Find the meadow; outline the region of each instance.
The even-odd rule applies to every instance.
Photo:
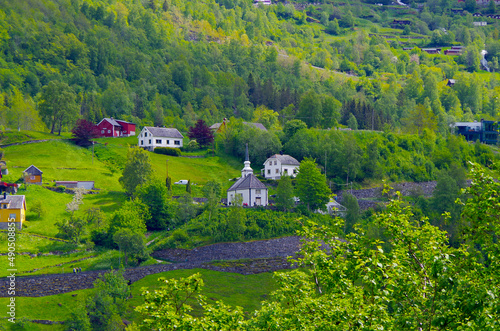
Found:
[[[134,311],[134,308],[144,303],[141,293],[146,286],[150,291],[159,288],[162,284],[157,279],[161,277],[170,278],[186,277],[198,272],[202,275],[205,286],[200,293],[207,297],[208,304],[220,300],[229,305],[242,307],[248,315],[260,307],[262,301],[266,299],[269,293],[276,290],[277,286],[272,273],[264,273],[253,275],[244,275],[200,269],[192,270],[176,270],[147,276],[131,285],[131,297],[128,301],[128,309],[124,318],[130,321],[140,321],[140,315]],[[44,297],[16,297],[16,307],[19,318],[27,320],[41,319],[55,321],[63,321],[69,318],[72,312],[83,304],[85,298],[93,293],[93,289],[88,289]],[[47,327],[40,324],[25,322],[27,330],[64,330],[63,325],[54,325]],[[201,315],[201,309],[192,302],[194,309],[193,314]],[[9,322],[4,319],[0,321],[0,328],[9,326]],[[0,298],[0,305],[6,305],[8,298]]]

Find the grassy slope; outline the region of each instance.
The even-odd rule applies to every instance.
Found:
[[[64,139],[71,138],[71,133],[67,132],[63,132],[61,135],[46,133],[48,132],[30,131],[20,130],[22,131],[8,131],[0,132],[0,145],[10,144],[13,143],[17,143],[34,140],[53,139]]]
[[[42,170],[45,185],[53,185],[53,180],[94,180],[96,187],[100,189],[98,194],[86,195],[80,208],[76,213],[82,215],[87,208],[98,207],[108,215],[120,207],[127,198],[118,180],[121,175],[121,169],[124,165],[129,147],[137,143],[137,137],[107,138],[98,139],[99,144],[95,145],[96,155],[92,164],[92,149],[81,148],[68,141],[52,141],[5,147],[5,159],[9,168],[9,174],[3,178],[8,182],[16,182],[21,178],[23,170],[33,163]],[[201,196],[201,184],[211,180],[216,180],[228,187],[232,184],[227,179],[239,176],[240,162],[229,157],[212,156],[201,158],[172,157],[151,153],[150,157],[156,176],[162,180],[165,178],[165,165],[168,158],[169,174],[175,182],[181,179],[192,179],[194,196]],[[58,231],[55,223],[70,216],[65,210],[66,204],[72,200],[72,195],[65,193],[55,192],[36,185],[31,185],[26,188],[22,185],[18,194],[26,195],[27,207],[27,220],[23,232],[55,237]],[[59,256],[30,258],[26,256],[19,257],[17,262],[23,265],[22,271],[45,268],[37,273],[52,273],[67,272],[74,266],[81,266],[83,270],[114,268],[118,267],[118,256],[117,252],[96,252],[96,258],[75,263],[67,263],[82,257],[78,254]],[[29,252],[33,253],[55,251],[66,251],[71,248],[67,244],[27,235],[18,237],[17,247],[19,252]],[[40,217],[29,210],[33,201],[41,201],[45,211]],[[185,191],[185,185],[173,185],[173,195],[182,195]],[[6,235],[0,232],[0,253],[6,251]],[[50,267],[64,262],[65,266]],[[40,137],[28,134],[24,136]],[[0,257],[1,261],[7,257]]]
[[[133,309],[144,302],[141,296],[142,288],[156,289],[162,284],[156,280],[160,277],[173,278],[186,277],[199,271],[202,275],[205,285],[202,293],[208,298],[208,302],[212,304],[216,300],[221,300],[226,304],[233,306],[237,305],[243,307],[245,312],[250,313],[259,308],[261,301],[265,299],[269,293],[275,290],[277,286],[272,273],[266,273],[245,276],[238,274],[213,271],[201,269],[192,270],[177,270],[148,276],[132,284],[131,289],[132,297],[129,301],[129,306],[126,318],[133,321],[138,321],[140,317]],[[16,298],[16,309],[18,316],[33,319],[46,319],[56,321],[62,321],[69,318],[71,311],[75,310],[92,291],[91,289],[38,298],[28,298],[22,297]],[[0,298],[0,305],[4,306],[9,298]],[[0,327],[8,325],[6,320],[0,320]],[[195,309],[194,314],[200,314],[200,309]],[[33,331],[37,328],[28,328]]]

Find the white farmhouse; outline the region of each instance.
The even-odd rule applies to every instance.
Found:
[[[241,172],[242,176],[227,190],[227,200],[229,205],[234,205],[237,195],[241,196],[243,205],[246,206],[266,206],[268,203],[268,188],[253,174],[248,155],[248,144],[246,147],[246,159],[244,163],[244,167]]]
[[[155,147],[164,147],[179,148],[183,147],[183,136],[177,129],[173,128],[147,127],[144,127],[138,136],[138,146],[145,149],[153,151]]]
[[[267,179],[279,179],[285,175],[295,177],[298,171],[300,164],[296,159],[289,155],[275,154],[266,160],[264,164],[265,168],[261,170],[261,174]]]

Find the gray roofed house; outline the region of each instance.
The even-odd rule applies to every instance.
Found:
[[[211,126],[210,125],[210,129],[216,132],[218,132],[221,128],[226,126],[226,124],[230,121],[225,118],[224,119],[222,123],[216,123]],[[251,126],[259,129],[264,131],[268,131],[267,130],[263,124],[254,122],[243,122],[243,124],[247,126]]]
[[[9,219],[14,219],[17,228],[22,229],[22,224],[25,220],[26,210],[26,201],[24,195],[8,195],[5,193],[2,195],[0,195],[0,210],[2,210],[1,214],[0,225],[0,229],[7,229]]]
[[[31,164],[31,166],[26,169],[22,172],[28,175],[23,177],[25,178],[24,179],[25,183],[32,184],[42,184],[42,176],[43,172],[35,166]]]
[[[146,128],[151,132],[154,137],[162,137],[179,138],[183,138],[183,136],[176,128],[172,128],[152,127],[144,127]]]
[[[42,171],[35,166],[33,164],[26,169],[25,168],[24,172],[30,175],[42,175],[43,173]]]
[[[31,165],[23,171],[29,175],[39,175],[43,174],[43,171],[42,171],[33,165]]]
[[[295,177],[298,171],[300,164],[296,159],[289,155],[275,154],[268,158],[264,163],[264,169],[261,170],[261,174],[267,179],[279,179],[285,175]]]
[[[145,149],[152,151],[157,147],[164,147],[179,148],[183,147],[183,135],[175,128],[149,127],[144,127],[138,136],[138,146]]]
[[[228,190],[228,191],[232,191],[242,189],[267,189],[267,188],[254,174],[250,174],[245,177],[240,177]]]
[[[246,158],[244,163],[244,167],[241,172],[242,176],[227,190],[227,201],[229,205],[234,204],[238,196],[241,197],[241,203],[246,206],[266,206],[268,203],[268,189],[253,173],[253,171],[250,165],[248,150],[248,143],[246,146]]]

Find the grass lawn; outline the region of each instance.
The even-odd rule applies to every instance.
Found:
[[[23,142],[28,141],[34,140],[53,139],[66,139],[71,138],[71,132],[63,132],[60,136],[56,134],[51,134],[46,132],[32,131],[28,131],[22,130],[20,131],[5,131],[0,133],[0,145]]]
[[[199,272],[202,276],[205,285],[202,292],[207,298],[207,303],[215,303],[215,301],[222,301],[226,304],[232,306],[239,306],[243,308],[246,314],[250,314],[261,307],[261,301],[265,300],[269,294],[277,288],[277,284],[273,278],[273,273],[264,273],[253,275],[242,275],[235,273],[229,273],[200,269],[195,269],[191,270],[176,270],[147,276],[131,285],[132,297],[129,301],[129,319],[136,321],[141,316],[133,311],[134,308],[144,303],[141,293],[141,288],[146,287],[150,290],[158,289],[163,284],[157,281],[158,277],[173,278],[187,277],[195,273]],[[201,315],[201,307],[195,305],[193,315]]]
[[[272,273],[264,273],[246,276],[238,274],[213,271],[201,269],[192,270],[176,270],[147,276],[131,285],[132,298],[128,302],[128,309],[125,318],[131,321],[139,321],[141,317],[134,311],[135,307],[144,303],[141,293],[144,286],[152,290],[159,287],[163,284],[157,281],[158,277],[173,278],[187,277],[197,272],[201,273],[205,285],[202,292],[210,303],[220,300],[230,306],[241,306],[248,315],[260,307],[261,303],[277,286]],[[21,297],[16,297],[16,312],[18,318],[37,319],[42,319],[56,321],[63,321],[69,318],[72,311],[79,308],[86,297],[92,294],[93,289],[87,289],[56,295],[37,298]],[[46,327],[42,325],[29,323],[25,330],[64,330],[64,328],[57,325]],[[0,319],[0,327],[8,327],[10,323],[4,319]],[[10,298],[0,298],[0,305],[5,306]],[[200,307],[195,307],[194,314],[201,315]]]
[[[17,255],[15,258],[15,267],[16,265],[18,275],[27,275],[46,274],[47,270],[43,269],[35,273],[27,273],[30,271],[55,265],[65,263],[69,266],[65,268],[64,272],[72,271],[72,265],[77,263],[69,263],[72,261],[91,256],[96,254],[89,252],[81,252],[61,256],[55,255],[42,256],[32,257],[28,255]],[[4,255],[0,257],[0,264],[6,266],[8,265],[8,256]],[[9,273],[6,268],[0,271],[0,277],[6,277]],[[61,273],[63,271],[63,267],[56,267],[57,273]]]
[[[109,190],[120,191],[122,189],[117,180],[122,173],[112,173],[105,163],[101,162],[96,158],[92,161],[92,149],[79,147],[68,141],[62,141],[54,140],[46,142],[12,146],[4,148],[5,152],[5,158],[9,171],[9,175],[5,176],[4,180],[8,182],[14,182],[18,180],[22,177],[22,172],[28,167],[33,164],[43,172],[43,183],[52,182],[56,180],[91,180],[95,181],[95,187]]]
[[[32,235],[27,232],[16,232],[16,252],[28,252],[36,254],[40,252],[43,253],[57,251],[64,252],[74,250],[75,248],[73,244],[48,239]],[[8,246],[2,243],[7,243],[7,231],[3,232],[0,232],[0,253],[4,253],[8,252]]]
[[[72,311],[76,310],[88,295],[92,293],[92,289],[86,289],[57,295],[42,297],[16,297],[16,317],[20,319],[28,319],[33,320],[35,319],[57,321],[63,321],[69,318]],[[64,330],[65,328],[61,325],[51,325],[45,326],[41,324],[29,323],[24,330]],[[0,327],[9,327],[11,323],[4,319],[0,319]],[[0,305],[6,307],[9,298],[0,298]],[[22,328],[13,327],[11,330],[23,330]]]

